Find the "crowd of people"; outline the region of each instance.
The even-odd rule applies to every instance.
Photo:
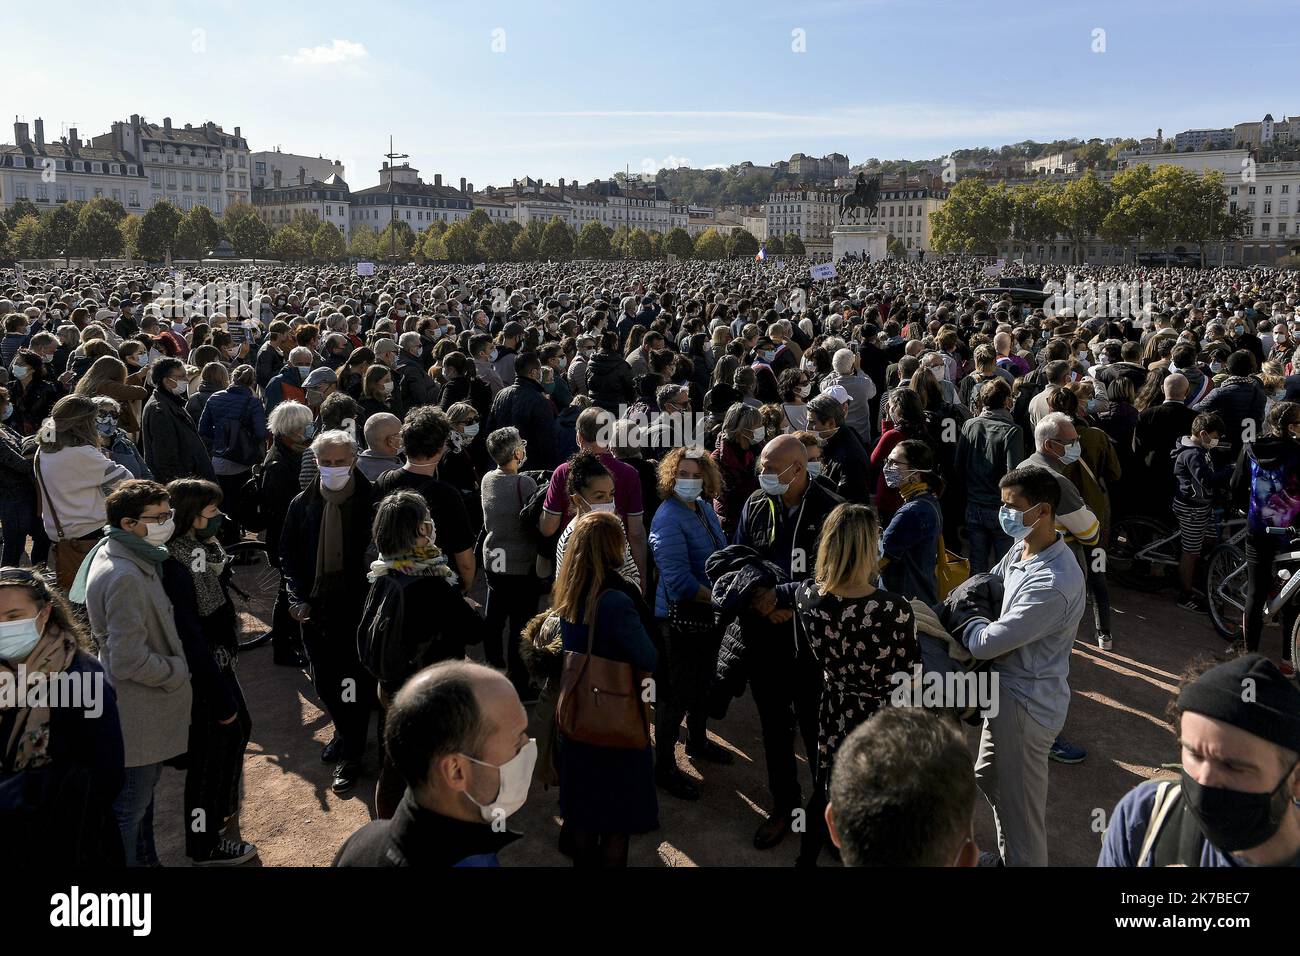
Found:
[[[108,691],[103,715],[0,697],[0,822],[60,861],[155,866],[154,797],[164,765],[184,769],[185,854],[195,866],[245,863],[258,849],[235,835],[245,748],[255,731],[238,676],[240,619],[230,592],[242,541],[261,540],[281,582],[267,621],[274,664],[307,670],[334,732],[322,751],[336,793],[353,793],[376,756],[375,819],[339,848],[336,866],[495,865],[534,780],[559,786],[561,851],[580,867],[626,866],[632,838],[658,829],[660,799],[697,801],[713,767],[734,761],[723,731],[731,701],[749,691],[759,718],[769,803],[752,842],[761,851],[799,834],[799,865],[1048,865],[1048,767],[1087,759],[1086,742],[1065,740],[1070,654],[1090,603],[1096,648],[1122,651],[1129,636],[1112,616],[1107,564],[1117,522],[1140,512],[1179,531],[1178,592],[1170,613],[1205,614],[1204,554],[1229,518],[1243,513],[1248,584],[1239,635],[1214,662],[1193,662],[1177,699],[1182,780],[1144,784],[1121,799],[1099,863],[1300,864],[1300,701],[1293,660],[1295,607],[1281,608],[1282,641],[1263,636],[1276,559],[1300,519],[1300,272],[1079,267],[1080,278],[1145,287],[1144,309],[1117,317],[1090,301],[1061,305],[1010,284],[989,289],[981,260],[933,257],[925,261],[841,262],[836,279],[811,281],[805,263],[585,263],[393,268],[363,278],[341,267],[203,270],[183,289],[162,270],[9,272],[0,277],[0,532],[0,678],[103,677]],[[972,761],[956,707],[893,707],[898,675],[940,671],[994,681],[999,704],[978,716],[979,755]],[[977,792],[992,805],[999,845],[981,855],[972,831]],[[1257,698],[1242,701],[1242,678],[1258,684]],[[1067,278],[1052,267],[1020,281]]]

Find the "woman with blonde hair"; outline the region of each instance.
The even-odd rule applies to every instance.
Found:
[[[637,587],[627,582],[620,573],[626,542],[622,524],[615,513],[590,512],[576,519],[568,545],[569,559],[559,569],[553,596],[553,612],[560,617],[563,648],[566,654],[589,655],[631,665],[635,672],[653,672],[658,657],[651,636],[654,620]],[[626,867],[630,835],[652,831],[659,826],[652,753],[647,732],[646,745],[640,748],[604,747],[570,738],[561,728],[558,738],[560,759],[559,799],[565,834],[573,847],[575,867]],[[627,693],[640,693],[640,687],[628,687]]]
[[[818,724],[818,747],[814,767],[814,790],[806,811],[807,826],[797,865],[814,866],[828,836],[824,819],[828,784],[836,750],[848,734],[889,702],[897,674],[908,674],[920,660],[913,609],[905,597],[877,587],[880,528],[872,507],[845,502],[832,511],[822,530],[813,579],[777,586],[776,607],[794,607],[811,650],[824,672]]]

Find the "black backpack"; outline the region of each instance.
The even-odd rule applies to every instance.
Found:
[[[1146,834],[1135,865],[1142,867],[1149,858],[1153,867],[1165,867],[1175,865],[1190,867],[1200,867],[1205,838],[1199,824],[1182,798],[1181,785],[1173,781],[1163,781],[1158,784]]]

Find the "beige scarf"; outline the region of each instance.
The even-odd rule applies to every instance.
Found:
[[[333,492],[320,483],[319,489],[324,502],[324,506],[318,545],[315,580],[312,597],[317,597],[324,594],[344,568],[344,536],[342,506],[353,494],[356,485],[354,472],[342,489]]]
[[[50,711],[48,706],[29,706],[20,709],[4,749],[1,764],[14,771],[39,767],[48,762]],[[49,676],[66,670],[72,663],[76,649],[75,640],[51,620],[24,662],[29,687],[34,676],[39,672],[47,681]],[[16,674],[16,668],[0,662],[0,669]]]

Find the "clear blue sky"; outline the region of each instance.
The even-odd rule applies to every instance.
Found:
[[[124,4],[71,0],[58,6],[14,3],[8,11],[3,101],[25,121],[43,116],[49,137],[74,124],[85,138],[138,111],[154,122],[239,124],[251,147],[342,158],[353,189],[373,185],[390,133],[428,182],[436,171],[453,184],[463,175],[478,187],[524,176],[591,179],[624,168],[771,162],[794,153],[845,152],[855,164],[867,158],[929,158],[962,147],[1071,136],[1140,136],[1300,112],[1300,85],[1296,80],[1300,6],[1290,0],[1076,2],[1049,0],[1015,4],[980,0],[836,0],[614,4],[595,2],[356,3],[144,2]],[[1104,30],[1105,52],[1093,52],[1095,29]],[[794,52],[800,30],[806,52]]]

